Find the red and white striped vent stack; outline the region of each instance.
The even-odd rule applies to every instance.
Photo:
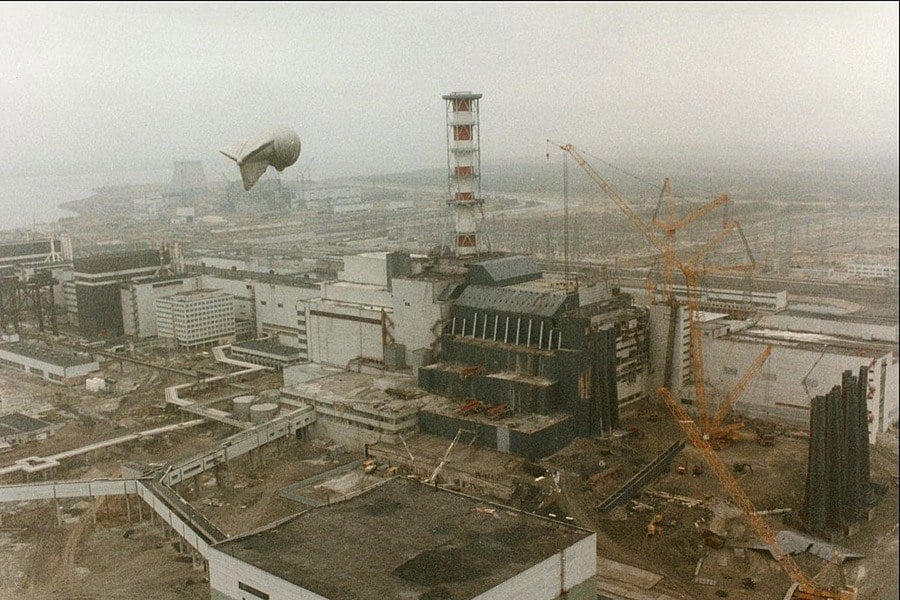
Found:
[[[465,91],[444,95],[447,111],[448,161],[448,186],[449,194],[448,203],[454,211],[455,223],[455,237],[453,245],[457,256],[467,256],[476,255],[482,250],[477,228],[482,201],[480,183],[481,166],[480,161],[479,104],[482,94]]]

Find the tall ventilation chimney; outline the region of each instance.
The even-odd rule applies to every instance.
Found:
[[[479,101],[483,94],[467,92],[454,92],[442,97],[446,101],[448,152],[448,205],[452,207],[455,219],[455,237],[453,243],[454,252],[459,257],[476,255],[483,249],[484,241],[478,238],[478,217],[481,212],[483,202],[480,186],[481,165],[480,158],[480,140]]]

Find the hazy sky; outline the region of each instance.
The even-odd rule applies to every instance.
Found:
[[[484,162],[543,156],[547,136],[611,156],[628,151],[749,152],[775,156],[896,156],[898,143],[898,4],[568,4],[564,3],[482,4],[20,4],[0,3],[0,151],[8,174],[11,166],[111,164],[121,168],[166,165],[177,159],[200,159],[217,164],[217,149],[229,142],[283,123],[297,129],[304,144],[300,164],[314,158],[313,177],[392,172],[444,165],[445,149],[443,94],[455,90],[482,91],[482,134]]]

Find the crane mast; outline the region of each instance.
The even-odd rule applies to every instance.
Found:
[[[738,396],[744,391],[771,353],[771,346],[767,346],[722,404],[714,417],[710,419],[708,412],[702,342],[702,332],[699,319],[699,276],[706,273],[719,272],[751,272],[756,266],[745,236],[736,221],[729,218],[728,209],[731,205],[731,199],[723,194],[680,220],[676,220],[669,182],[665,182],[661,199],[668,198],[668,220],[663,222],[658,218],[659,205],[652,224],[663,231],[662,239],[585,159],[580,151],[570,144],[561,145],[548,141],[571,155],[592,180],[596,183],[663,257],[667,264],[666,277],[670,277],[675,268],[682,272],[687,290],[687,305],[690,317],[690,350],[696,396],[699,428],[668,388],[662,386],[657,391],[690,441],[698,450],[732,499],[747,517],[755,530],[771,549],[773,555],[796,585],[793,600],[857,600],[856,588],[845,587],[836,592],[825,588],[806,576],[788,552],[781,547],[774,532],[710,445],[710,431],[715,432]],[[675,252],[675,233],[720,206],[726,207],[721,232],[708,242],[687,261],[680,261]],[[724,241],[737,228],[745,250],[750,260],[750,264],[709,267],[703,264],[707,255]],[[671,283],[667,282],[664,292],[671,289]]]
[[[589,176],[617,206],[635,227],[662,256],[664,261],[663,301],[672,302],[672,275],[676,269],[682,273],[687,291],[687,305],[689,313],[690,352],[696,405],[701,428],[708,433],[709,415],[702,342],[702,330],[699,318],[699,276],[713,270],[705,266],[699,268],[706,256],[727,239],[734,230],[739,228],[737,222],[729,218],[727,210],[732,204],[731,197],[723,194],[680,219],[676,215],[669,180],[665,180],[660,201],[652,221],[653,226],[647,224],[604,178],[588,163],[582,152],[569,143],[563,145],[547,140],[551,144],[568,153]],[[687,261],[683,261],[676,255],[676,233],[719,207],[726,207],[721,231],[708,242]],[[659,214],[664,198],[668,214],[665,220],[661,220]],[[726,266],[724,270],[745,270],[747,265]],[[648,299],[652,300],[656,294],[650,294],[648,284]],[[755,264],[751,254],[751,266]]]

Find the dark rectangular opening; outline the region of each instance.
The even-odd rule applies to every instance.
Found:
[[[269,600],[269,595],[255,588],[244,583],[239,581],[238,584],[239,589],[248,593],[254,596],[263,600]]]

